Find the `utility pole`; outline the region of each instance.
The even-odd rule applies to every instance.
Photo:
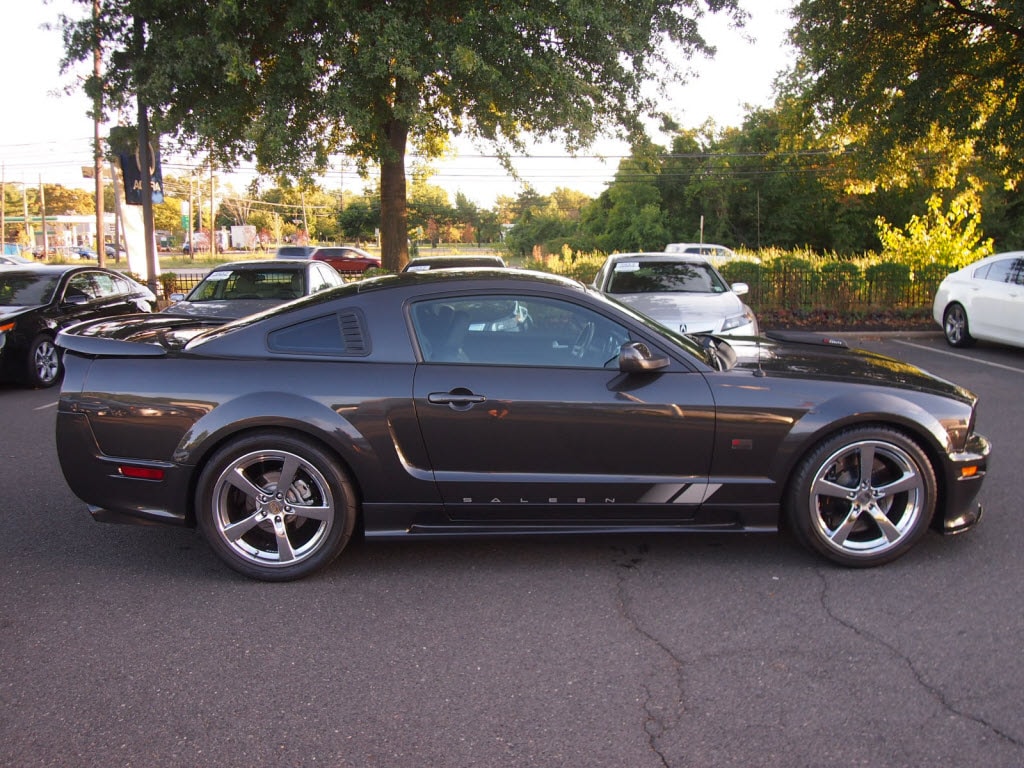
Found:
[[[39,177],[40,205],[40,217],[43,236],[43,254],[44,258],[48,257],[49,248],[48,243],[48,236],[46,222],[46,216],[45,195],[41,175]]]
[[[153,216],[153,203],[148,110],[140,95],[137,92],[138,124],[138,160],[142,186],[142,202],[145,239],[145,247],[149,289],[159,296],[157,273],[158,269]],[[144,50],[145,37],[144,22],[137,14],[134,19],[134,31],[137,56],[140,60]]]
[[[94,104],[94,159],[96,230],[96,250],[99,267],[105,266],[105,237],[103,187],[103,156],[100,135],[100,122],[102,106],[102,96],[101,89],[97,86]],[[93,58],[93,74],[98,84],[101,74],[101,49],[99,37],[99,0],[93,0],[94,43]],[[117,246],[115,242],[115,255]]]
[[[211,151],[210,160],[210,202],[211,206],[210,219],[210,241],[211,255],[215,256],[217,252],[215,224],[216,223],[215,204],[214,171],[213,157]]]

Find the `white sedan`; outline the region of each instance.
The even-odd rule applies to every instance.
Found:
[[[947,276],[940,284],[933,303],[933,318],[943,329],[947,342],[954,347],[969,346],[977,339],[1024,347],[1024,251],[996,254],[973,263]]]
[[[740,336],[758,335],[758,324],[754,313],[739,297],[749,292],[749,285],[741,282],[731,284],[701,255],[669,253],[612,254],[605,260],[594,281],[595,288],[672,330],[690,334],[718,334]]]

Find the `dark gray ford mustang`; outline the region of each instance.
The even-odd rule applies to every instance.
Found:
[[[381,277],[332,289],[226,325],[158,315],[82,323],[59,335],[66,368],[57,420],[57,447],[66,481],[98,520],[196,525],[223,561],[246,576],[273,581],[300,578],[332,562],[356,530],[376,538],[598,532],[771,531],[785,523],[808,548],[844,566],[874,566],[901,556],[931,528],[948,533],[966,530],[981,518],[976,496],[986,470],[990,444],[974,431],[976,396],[897,360],[838,347],[826,339],[747,339],[681,336],[572,281],[515,270],[461,270]]]

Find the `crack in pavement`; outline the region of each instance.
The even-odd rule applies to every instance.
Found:
[[[665,707],[656,704],[658,696],[648,683],[643,684],[644,699],[641,704],[645,717],[643,725],[650,749],[657,757],[665,768],[669,768],[670,764],[658,745],[660,738],[674,727],[674,722],[682,711],[684,687],[683,682],[684,663],[665,644],[641,626],[632,609],[632,601],[626,591],[626,582],[630,575],[639,571],[647,551],[647,545],[632,548],[618,547],[611,548],[617,553],[616,564],[625,571],[616,576],[616,589],[620,615],[638,636],[646,640],[667,659],[673,670],[675,692],[675,712],[667,712]],[[648,676],[654,677],[657,670],[651,669]]]
[[[1024,747],[1024,741],[1002,730],[997,726],[980,717],[960,709],[947,699],[941,689],[928,683],[923,674],[919,671],[910,657],[904,654],[892,644],[871,632],[858,626],[836,614],[828,603],[830,584],[824,572],[816,570],[822,585],[819,601],[825,614],[835,622],[851,631],[856,635],[878,644],[889,651],[892,656],[900,660],[905,664],[920,687],[937,701],[948,713],[974,723],[988,730],[1000,738],[1018,747]]]

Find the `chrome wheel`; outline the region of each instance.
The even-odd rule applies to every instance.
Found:
[[[30,349],[28,376],[31,384],[37,387],[50,387],[58,381],[61,371],[61,363],[58,349],[51,338],[47,336],[39,336],[33,342]]]
[[[969,326],[966,312],[961,304],[954,303],[947,308],[944,315],[943,327],[946,340],[951,346],[958,347],[968,346],[973,340],[969,332]]]
[[[936,484],[932,467],[918,446],[902,434],[885,430],[851,430],[827,442],[806,460],[797,476],[795,497],[791,500],[791,517],[795,530],[808,545],[831,559],[846,565],[872,565],[889,561],[909,549],[926,530],[934,509]]]
[[[332,560],[343,548],[353,530],[354,502],[350,486],[344,476],[324,454],[314,447],[294,438],[268,435],[248,438],[218,454],[205,471],[200,486],[199,524],[208,540],[220,556],[232,567],[249,576],[269,580],[284,580],[303,576]]]

